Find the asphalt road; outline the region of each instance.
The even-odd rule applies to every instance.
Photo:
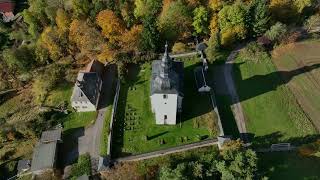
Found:
[[[89,127],[84,130],[84,136],[80,137],[78,142],[79,154],[89,153],[91,157],[95,158],[99,157],[101,140],[103,126],[105,117],[105,113],[107,109],[108,106],[111,105],[112,101],[112,89],[111,91],[112,84],[116,77],[116,68],[112,67],[108,67],[110,68],[106,68],[105,72],[102,78],[103,79],[103,83],[102,87],[101,92],[98,109],[97,116],[95,123]]]

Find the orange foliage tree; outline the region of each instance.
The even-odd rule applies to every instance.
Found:
[[[114,12],[110,10],[104,10],[100,12],[99,13],[96,18],[97,23],[102,29],[102,34],[112,43],[116,42],[125,30],[123,24],[120,19],[116,16]]]

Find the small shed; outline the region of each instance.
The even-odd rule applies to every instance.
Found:
[[[199,93],[200,92],[209,92],[211,89],[207,84],[205,77],[205,73],[203,69],[203,67],[199,66],[194,69],[194,74],[197,87]]]
[[[40,142],[43,143],[47,143],[56,141],[58,142],[62,142],[61,135],[62,133],[62,129],[60,128],[58,129],[48,131],[44,131],[41,136]]]
[[[32,162],[31,167],[31,171],[36,174],[40,174],[44,171],[49,170],[53,170],[56,164],[57,152],[57,144],[56,142],[53,142],[49,143],[41,143],[37,144],[34,150]]]

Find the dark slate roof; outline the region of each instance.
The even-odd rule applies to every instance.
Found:
[[[98,93],[96,92],[100,89],[98,89],[97,85],[99,82],[99,78],[97,73],[95,72],[79,72],[78,74],[77,81],[75,84],[75,85],[71,99],[71,101],[90,101],[92,104],[96,104],[97,100]]]
[[[31,166],[31,171],[36,171],[41,170],[50,169],[54,167],[56,158],[57,142],[52,142],[48,143],[38,143],[34,149],[32,161]]]
[[[183,71],[184,67],[183,62],[173,61],[171,61],[171,66],[170,70],[168,74],[168,79],[164,79],[160,76],[161,66],[161,60],[157,60],[152,62],[152,69],[151,90],[151,95],[156,94],[178,94],[183,97]],[[170,85],[163,85],[164,81],[169,81]]]
[[[42,143],[47,143],[57,141],[61,141],[61,133],[62,131],[60,127],[59,129],[47,131],[42,132],[41,138],[40,141]]]
[[[29,169],[31,164],[30,160],[19,160],[18,163],[17,168],[18,174],[22,173],[23,171]]]
[[[86,72],[94,72],[99,73],[97,74],[101,76],[103,71],[104,66],[101,62],[96,60],[92,60],[86,67]]]
[[[203,42],[196,45],[197,52],[198,51],[203,51],[208,47],[206,43]]]

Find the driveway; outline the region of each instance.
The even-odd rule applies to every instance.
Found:
[[[240,137],[244,142],[248,142],[247,131],[246,127],[245,118],[243,111],[235,85],[233,77],[233,68],[234,60],[237,55],[242,48],[244,46],[242,46],[231,52],[231,53],[227,59],[226,64],[225,62],[223,73],[224,73],[225,81],[227,88],[228,94],[230,95],[232,103],[231,108],[233,112],[240,135]]]
[[[103,126],[105,117],[105,113],[107,109],[108,106],[112,104],[113,100],[111,87],[116,77],[116,67],[112,65],[105,68],[105,71],[102,78],[103,82],[103,83],[100,96],[96,120],[94,124],[86,128],[84,132],[84,136],[80,137],[78,141],[79,154],[89,153],[91,157],[95,158],[99,158],[101,139]]]

